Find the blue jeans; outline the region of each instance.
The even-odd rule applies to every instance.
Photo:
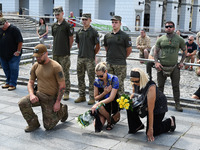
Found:
[[[7,79],[6,80],[6,84],[9,84],[11,86],[15,86],[16,88],[18,76],[19,71],[19,67],[20,57],[22,56],[14,56],[8,61],[6,60],[1,57],[0,56],[1,65],[3,69]]]

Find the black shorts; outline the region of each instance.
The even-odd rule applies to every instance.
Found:
[[[200,86],[198,89],[194,94],[195,95],[199,97],[200,99]]]

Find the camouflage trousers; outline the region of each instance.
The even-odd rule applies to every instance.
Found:
[[[61,103],[60,109],[58,112],[54,112],[53,109],[54,103],[55,105],[56,97],[54,96],[49,96],[45,94],[38,91],[37,90],[36,95],[39,99],[39,102],[33,103],[31,103],[29,95],[24,97],[20,100],[18,104],[22,114],[24,118],[27,122],[30,127],[31,125],[31,120],[35,118],[38,118],[36,114],[33,111],[32,107],[41,106],[43,118],[43,124],[45,129],[49,130],[56,126],[56,125],[62,117],[64,117],[65,112],[64,111]]]
[[[119,92],[118,90],[119,95],[125,94],[124,93],[124,80],[126,77],[126,72],[127,68],[126,65],[117,65],[107,64],[107,68],[108,72],[109,73],[117,76],[119,80]]]
[[[65,93],[68,94],[70,93],[70,74],[69,74],[71,62],[70,61],[70,56],[66,55],[68,56],[59,56],[53,55],[53,59],[56,61],[62,66],[65,78],[65,85],[66,83]]]
[[[82,97],[86,96],[85,95],[85,91],[86,87],[85,82],[85,72],[87,71],[89,82],[89,96],[90,100],[93,99],[94,101],[94,88],[95,72],[95,60],[87,58],[78,58],[77,65],[77,73],[78,79],[79,95]]]

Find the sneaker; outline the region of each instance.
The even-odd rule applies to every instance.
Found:
[[[40,125],[38,119],[32,119],[29,124],[32,124],[28,126],[24,129],[25,131],[26,132],[30,132],[34,131],[40,127]]]
[[[67,105],[63,105],[62,108],[65,113],[61,120],[61,122],[65,122],[67,120],[68,116],[68,106]]]
[[[183,110],[180,104],[181,103],[176,103],[175,105],[175,109],[180,112],[183,112]]]
[[[92,99],[88,101],[88,105],[92,105],[96,102],[94,101],[96,100]]]
[[[2,86],[3,89],[8,88],[9,88],[9,84],[6,84]]]
[[[11,91],[16,89],[16,87],[14,86],[9,86],[8,91]]]
[[[63,99],[64,100],[69,100],[69,94],[65,93],[64,92]]]
[[[175,128],[176,130],[176,126],[175,117],[173,116],[170,117],[173,119],[174,125],[172,127],[171,125],[170,132],[174,132]]]
[[[78,103],[85,102],[86,100],[86,98],[84,97],[80,97],[78,98],[73,102]]]

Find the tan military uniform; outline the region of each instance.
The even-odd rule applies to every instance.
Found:
[[[136,46],[141,46],[139,56],[141,57],[139,58],[144,58],[144,51],[146,48],[149,52],[151,48],[150,43],[150,37],[146,35],[143,39],[141,36],[139,36],[137,37],[136,42]]]

